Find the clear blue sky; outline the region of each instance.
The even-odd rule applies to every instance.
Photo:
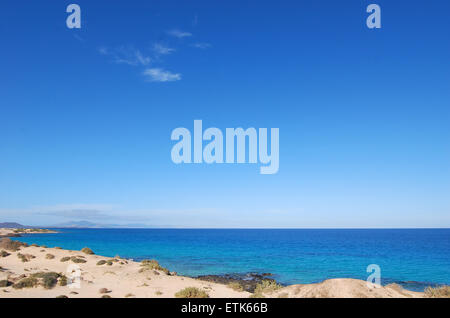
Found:
[[[398,0],[304,1],[10,1],[3,2],[0,12],[0,70],[0,221],[16,221],[32,225],[53,224],[74,220],[121,224],[135,223],[160,226],[197,227],[450,227],[450,221],[450,2],[445,0],[415,1]],[[280,169],[276,175],[259,175],[259,165],[175,165],[171,160],[171,131],[178,126],[193,129],[193,119],[202,119],[204,127],[276,127],[280,129]],[[370,30],[365,26],[366,8],[369,3],[378,3],[382,10],[382,29]],[[82,28],[78,30],[66,28],[66,5],[78,3],[82,11]]]

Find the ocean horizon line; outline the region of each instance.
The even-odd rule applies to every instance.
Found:
[[[439,230],[450,229],[450,227],[332,227],[328,228],[324,227],[306,227],[302,228],[298,227],[294,228],[275,227],[271,228],[267,227],[254,227],[256,228],[248,227],[182,227],[119,227],[121,226],[113,227],[71,227],[49,226],[29,226],[31,227],[35,227],[51,229],[141,229],[139,230],[146,229],[179,230],[434,230],[432,229]]]

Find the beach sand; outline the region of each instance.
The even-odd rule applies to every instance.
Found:
[[[72,298],[99,298],[104,296],[114,298],[132,297],[145,298],[173,298],[177,292],[188,287],[195,287],[205,292],[212,298],[247,298],[253,295],[249,292],[235,290],[226,285],[176,275],[162,268],[152,267],[155,263],[146,266],[141,263],[116,257],[112,258],[87,254],[81,251],[66,250],[39,246],[20,246],[20,250],[14,251],[5,249],[6,244],[0,245],[0,252],[5,251],[0,257],[0,283],[12,286],[0,287],[0,297],[40,297],[38,298],[65,296]],[[332,297],[353,298],[391,298],[424,297],[424,293],[407,291],[396,285],[381,286],[369,285],[364,281],[355,279],[332,279],[316,284],[293,285],[273,290],[265,290],[257,296],[281,298],[328,298]],[[35,275],[37,286],[21,288],[14,288],[12,284],[16,284],[21,281],[41,272],[47,273],[52,272],[57,273],[57,282],[56,286],[46,289],[42,280],[42,274]],[[68,280],[75,276],[75,283],[64,286],[60,285],[64,275]],[[12,229],[0,229],[0,236],[7,236],[14,233]],[[60,261],[64,258],[72,258],[65,261]]]

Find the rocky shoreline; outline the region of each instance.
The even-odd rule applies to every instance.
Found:
[[[242,290],[252,293],[254,293],[258,285],[265,281],[270,282],[274,284],[278,284],[275,279],[271,278],[272,274],[270,273],[265,273],[261,274],[255,273],[249,273],[245,274],[235,274],[213,275],[202,275],[193,277],[200,280],[222,284],[228,285],[232,284],[236,284],[241,286]]]

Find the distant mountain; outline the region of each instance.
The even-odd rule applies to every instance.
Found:
[[[105,224],[95,223],[87,221],[72,221],[68,222],[52,225],[51,228],[144,228],[149,227],[149,226],[142,224],[127,224],[123,225],[115,224]]]
[[[59,228],[104,228],[109,226],[105,224],[99,224],[87,221],[69,221],[71,222],[67,222],[56,224],[57,225],[52,225],[52,227]]]
[[[29,226],[25,226],[21,224],[14,222],[2,222],[4,223],[0,223],[0,228],[32,228]]]

